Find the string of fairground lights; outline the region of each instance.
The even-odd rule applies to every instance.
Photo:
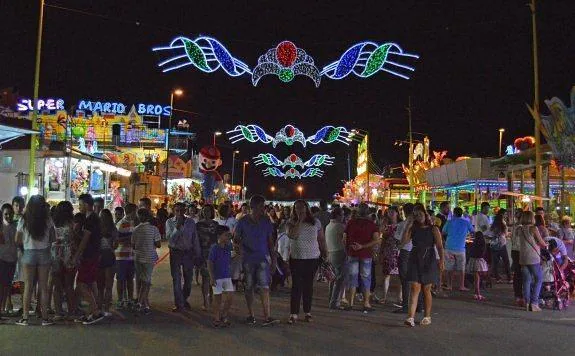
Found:
[[[304,168],[309,167],[332,166],[335,158],[326,154],[314,154],[311,158],[304,162],[303,159],[297,155],[293,153],[287,157],[282,161],[273,154],[271,153],[261,153],[254,157],[254,162],[256,166],[261,165],[280,167],[284,168],[289,167],[293,168],[298,167]]]
[[[292,125],[286,125],[273,136],[267,134],[265,130],[259,126],[254,124],[247,125],[237,125],[233,130],[227,131],[231,143],[234,144],[241,141],[246,140],[252,143],[261,142],[265,144],[271,144],[275,148],[278,144],[283,143],[290,147],[297,142],[301,143],[305,148],[308,142],[315,145],[322,143],[329,144],[338,142],[349,145],[351,132],[345,128],[340,126],[337,127],[329,125],[321,128],[313,135],[306,137],[301,130]]]

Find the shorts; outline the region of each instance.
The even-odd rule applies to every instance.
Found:
[[[215,295],[220,295],[224,292],[233,292],[235,291],[233,283],[231,278],[225,278],[221,279],[217,279],[216,281],[216,285],[212,287],[214,296]]]
[[[348,256],[346,261],[347,277],[347,283],[350,288],[357,288],[359,285],[358,277],[361,276],[361,281],[363,290],[370,290],[371,286],[371,269],[373,261],[372,258],[363,258]]]
[[[42,266],[51,265],[52,261],[51,260],[51,251],[49,247],[45,249],[25,249],[22,256],[22,264],[30,266]]]
[[[81,261],[78,269],[77,282],[85,284],[90,285],[95,282],[97,278],[100,258],[100,256],[96,256],[89,258],[83,258]]]
[[[264,289],[268,289],[271,281],[270,269],[270,265],[267,261],[263,261],[258,263],[244,263],[243,266],[245,277],[245,291],[253,291],[257,287]]]
[[[465,252],[461,252],[446,250],[445,253],[445,271],[460,271],[465,272],[466,258]]]
[[[151,284],[153,268],[154,268],[154,264],[152,263],[143,263],[136,261],[134,261],[135,270],[137,279],[144,283],[149,284]]]
[[[0,260],[0,285],[6,287],[8,287],[12,285],[13,279],[15,272],[16,266],[16,262],[6,262],[2,260]]]
[[[107,268],[112,267],[114,266],[116,262],[115,255],[114,251],[110,249],[103,249],[105,250],[101,250],[101,255],[99,267],[102,268]]]
[[[134,262],[133,260],[117,260],[116,263],[116,280],[120,282],[124,282],[129,280],[133,280],[135,275],[135,271]]]

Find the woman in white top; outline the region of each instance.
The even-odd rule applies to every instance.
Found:
[[[55,240],[55,229],[50,216],[49,206],[42,195],[33,195],[26,206],[26,210],[17,227],[16,243],[23,248],[22,262],[24,278],[23,317],[15,324],[24,326],[28,325],[28,319],[31,295],[34,288],[34,280],[37,278],[41,302],[42,319],[42,326],[52,325],[54,322],[48,319],[48,306],[49,302],[48,285],[48,280],[51,261],[51,245]]]
[[[542,239],[538,229],[534,226],[535,220],[533,211],[525,211],[521,217],[521,225],[515,231],[519,243],[520,249],[519,262],[522,267],[523,283],[523,295],[526,305],[527,311],[537,312],[542,310],[538,307],[539,302],[539,296],[542,284],[542,270],[540,262],[541,257],[540,252],[541,247],[545,248],[548,244]]]
[[[557,232],[557,237],[563,241],[567,250],[567,255],[570,259],[574,259],[575,249],[574,243],[575,235],[573,230],[571,227],[571,218],[568,216],[564,216],[561,220],[560,228]]]
[[[293,325],[297,320],[300,306],[300,302],[303,298],[303,307],[305,315],[305,319],[308,323],[312,321],[311,310],[311,305],[313,294],[313,284],[315,274],[319,265],[319,258],[327,255],[325,239],[321,222],[313,217],[308,204],[303,200],[297,200],[294,204],[290,220],[287,223],[287,233],[290,240],[290,267],[292,279],[290,314],[289,323]]]

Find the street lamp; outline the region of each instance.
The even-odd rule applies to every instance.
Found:
[[[172,118],[173,108],[174,96],[182,96],[184,91],[180,89],[176,89],[171,91],[170,96],[170,109],[169,122],[168,127],[166,131],[166,152],[165,175],[165,195],[168,196],[168,180],[169,160],[169,143],[170,133],[172,125]]]
[[[233,187],[234,183],[234,177],[235,161],[236,155],[239,154],[239,150],[234,150],[233,153],[232,163],[231,176],[231,184]]]
[[[215,148],[216,144],[216,137],[222,135],[222,132],[219,131],[215,131],[213,134],[213,145]]]
[[[270,186],[270,191],[272,195],[272,198],[274,194],[276,189],[275,186],[271,185],[273,186]]]
[[[299,191],[299,195],[300,199],[302,198],[303,188],[303,186],[302,185],[298,185],[297,188],[298,193]]]
[[[499,157],[503,156],[502,155],[502,144],[503,134],[505,131],[505,129],[503,128],[501,128],[497,131],[499,131]]]
[[[245,191],[247,190],[245,186],[245,181],[246,167],[249,163],[248,161],[244,161],[243,164],[242,184],[243,197],[242,200],[245,200]]]

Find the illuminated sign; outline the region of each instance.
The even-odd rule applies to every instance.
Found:
[[[119,102],[105,102],[97,101],[81,100],[78,105],[78,110],[84,110],[86,111],[113,114],[125,114],[128,106]],[[152,104],[139,103],[135,105],[137,113],[140,115],[170,116],[172,110],[171,106],[156,105]]]
[[[36,107],[38,111],[49,110],[64,110],[64,100],[59,98],[53,99],[55,98],[48,98],[44,99],[38,99]],[[30,111],[34,110],[33,99],[20,99],[17,105],[17,111],[21,112]]]
[[[360,175],[367,172],[368,158],[368,137],[367,134],[358,146],[357,170],[357,175]]]

